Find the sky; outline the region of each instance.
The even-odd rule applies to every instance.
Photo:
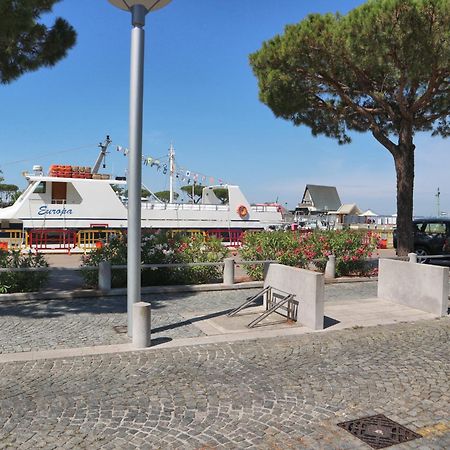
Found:
[[[291,123],[275,117],[269,108],[259,101],[257,81],[249,66],[248,55],[261,47],[262,42],[283,32],[285,25],[300,22],[308,13],[347,12],[363,2],[355,0],[319,0],[311,1],[289,0],[173,0],[168,6],[147,16],[146,28],[143,154],[155,158],[166,156],[171,142],[175,147],[177,163],[182,170],[240,186],[250,202],[276,201],[293,209],[302,198],[306,184],[336,186],[342,203],[356,203],[362,211],[369,208],[380,214],[396,213],[396,184],[393,158],[370,134],[354,134],[351,145],[339,146],[333,138],[313,137],[307,126],[294,127]],[[24,187],[25,181],[21,174],[35,165],[66,164],[93,166],[98,154],[98,144],[109,134],[112,140],[104,171],[124,176],[128,159],[115,146],[128,147],[129,68],[131,15],[114,7],[106,0],[62,0],[54,9],[54,13],[41,19],[50,24],[56,15],[63,17],[74,26],[78,34],[78,42],[65,59],[52,68],[45,68],[24,75],[12,84],[0,85],[0,167],[7,182]],[[436,191],[440,189],[440,210],[450,213],[449,141],[420,133],[416,138],[415,215],[437,215]],[[142,166],[143,183],[154,192],[168,189],[168,177],[154,167]]]

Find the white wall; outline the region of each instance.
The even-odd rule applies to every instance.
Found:
[[[438,317],[446,316],[448,307],[449,283],[449,268],[385,259],[380,259],[379,264],[378,287],[378,297],[387,300],[427,312],[434,314]]]
[[[320,330],[324,328],[324,275],[320,273],[273,263],[269,267],[264,282],[264,287],[270,286],[288,293],[295,295],[295,300],[299,301],[297,321],[303,325],[314,330]]]

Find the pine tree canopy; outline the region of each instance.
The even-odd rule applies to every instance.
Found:
[[[165,203],[169,203],[170,199],[170,191],[166,190],[167,191],[160,191],[155,193],[154,195],[160,200]],[[176,200],[178,199],[179,195],[177,192],[173,192],[173,199]]]
[[[250,56],[250,63],[259,82],[260,100],[269,106],[276,116],[292,121],[296,125],[304,124],[310,127],[314,135],[322,134],[336,138],[341,143],[350,142],[349,130],[370,131],[380,140],[388,139],[391,134],[398,135],[401,121],[405,117],[413,123],[413,131],[433,130],[434,134],[449,135],[450,90],[450,2],[446,0],[370,0],[344,16],[337,14],[312,14],[298,24],[286,26],[285,33],[264,43],[261,49]]]
[[[193,185],[189,185],[181,186],[181,190],[188,195],[188,196],[194,203],[198,203],[202,197],[203,190],[205,186],[198,184],[194,183]]]
[[[68,50],[74,46],[76,41],[76,33],[73,27],[65,20],[57,17],[50,28],[38,22],[42,15],[51,12],[54,5],[61,0],[0,0],[0,83],[6,84],[15,80],[26,72],[34,71],[44,66],[51,67],[66,56]]]
[[[419,131],[431,131],[433,135],[450,136],[450,0],[370,0],[345,15],[333,14],[312,14],[298,24],[287,26],[284,33],[264,43],[261,49],[250,56],[250,63],[259,83],[260,100],[271,108],[275,116],[291,121],[295,125],[307,125],[315,136],[320,134],[337,139],[340,144],[351,142],[350,131],[362,132],[367,131],[393,155],[397,179],[397,206],[398,254],[404,255],[413,250],[413,226],[414,134]]]

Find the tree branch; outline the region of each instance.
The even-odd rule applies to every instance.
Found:
[[[442,71],[433,71],[428,86],[426,90],[420,98],[412,105],[411,110],[413,114],[429,104],[436,92],[439,88],[444,82],[446,77],[450,76],[448,73],[446,74]]]
[[[341,97],[342,101],[355,111],[361,114],[368,120],[369,124],[369,128],[374,136],[385,148],[389,150],[395,158],[397,151],[397,145],[390,140],[382,131],[372,114],[365,108],[359,105],[352,100],[346,93],[344,88],[336,81],[331,77],[324,73],[323,74],[319,74],[329,85],[334,87],[337,92],[337,94]]]
[[[404,72],[402,71],[399,82],[399,85],[395,92],[395,97],[399,105],[400,113],[401,111],[402,116],[408,119],[408,120],[412,120],[412,114],[405,103],[405,99],[404,92],[406,84],[406,78]]]
[[[380,95],[377,93],[372,81],[369,77],[367,77],[366,73],[360,69],[355,65],[347,58],[345,58],[346,63],[351,67],[357,76],[362,85],[366,88],[364,92],[370,96],[375,102],[380,104],[393,122],[396,118],[396,115],[390,104]]]

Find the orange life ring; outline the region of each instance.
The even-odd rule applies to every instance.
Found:
[[[240,217],[243,218],[247,216],[248,215],[248,211],[246,207],[247,206],[241,205],[237,208],[237,211]]]

